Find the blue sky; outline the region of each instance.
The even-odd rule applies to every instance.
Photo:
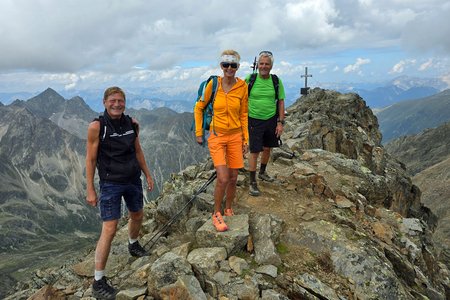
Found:
[[[218,57],[223,49],[236,49],[241,55],[241,66],[237,76],[244,77],[249,71],[254,58],[261,50],[271,50],[276,58],[273,72],[278,74],[286,84],[300,88],[304,82],[300,77],[306,66],[313,77],[308,80],[311,86],[331,87],[338,84],[384,82],[401,75],[440,78],[450,85],[450,1],[436,0],[315,0],[293,1],[280,0],[228,1],[199,1],[89,0],[1,0],[0,7],[2,14],[0,21],[0,92],[39,92],[49,87],[68,94],[83,90],[103,89],[117,84],[125,89],[145,89],[170,95],[195,91],[200,81],[211,74],[220,74]]]

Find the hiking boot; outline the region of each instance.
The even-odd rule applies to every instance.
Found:
[[[252,196],[259,196],[260,194],[260,192],[257,186],[257,183],[255,182],[251,182],[249,188],[249,194]]]
[[[140,245],[138,241],[135,242],[131,244],[129,242],[128,247],[128,249],[131,256],[138,257],[148,256],[149,255],[147,251]]]
[[[112,300],[116,298],[117,291],[107,283],[106,277],[103,277],[99,280],[94,280],[92,287],[92,295],[94,298],[99,299]]]
[[[222,232],[228,230],[228,226],[225,223],[220,212],[216,212],[212,217],[213,224],[218,232]]]
[[[258,173],[258,178],[265,181],[269,182],[273,182],[275,179],[266,173],[265,172],[263,173]]]
[[[225,209],[224,214],[224,216],[230,217],[228,216],[234,216],[234,212],[231,208],[229,209]]]

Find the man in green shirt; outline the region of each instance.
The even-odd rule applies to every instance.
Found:
[[[285,94],[284,87],[280,79],[276,75],[270,74],[274,62],[273,55],[270,51],[263,51],[259,54],[258,61],[258,73],[252,85],[252,73],[246,77],[246,82],[249,83],[249,120],[248,124],[249,128],[250,153],[249,160],[250,181],[249,194],[253,196],[261,195],[256,182],[256,169],[259,155],[262,151],[260,169],[258,175],[259,179],[271,182],[275,180],[266,173],[266,167],[271,155],[271,148],[279,146],[279,138],[283,132],[284,120],[284,104]]]

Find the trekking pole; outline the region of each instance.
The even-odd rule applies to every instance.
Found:
[[[174,222],[177,218],[184,210],[200,193],[204,192],[209,185],[216,179],[217,175],[216,171],[214,171],[214,172],[209,178],[200,188],[186,204],[159,230],[155,233],[149,241],[145,243],[143,247],[145,248],[151,241],[152,245],[148,248],[150,249],[154,246],[159,239],[167,230]]]
[[[253,71],[253,73],[255,73],[257,68],[257,58],[256,55],[252,66],[253,67],[251,67]]]
[[[277,149],[279,149],[288,155],[287,156],[286,158],[292,159],[292,158],[296,157],[295,152],[293,151],[289,151],[285,149],[284,150],[283,143],[280,137],[278,137],[278,142],[279,148]]]

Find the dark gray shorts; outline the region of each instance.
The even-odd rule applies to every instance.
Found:
[[[275,133],[277,124],[277,114],[275,116],[267,120],[254,119],[250,117],[248,119],[249,139],[250,153],[258,153],[263,151],[263,147],[268,147],[272,148],[275,147],[279,147],[279,140]]]

